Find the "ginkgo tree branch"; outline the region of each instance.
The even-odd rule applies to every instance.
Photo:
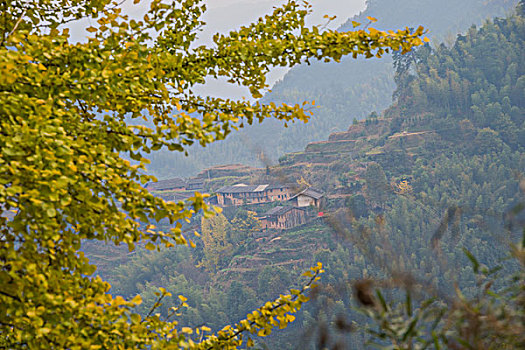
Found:
[[[379,56],[388,49],[408,50],[422,43],[422,29],[415,31],[382,32],[371,28],[341,33],[308,28],[304,20],[310,8],[295,0],[290,0],[259,22],[224,35],[215,35],[213,47],[193,47],[205,8],[202,0],[153,0],[142,20],[128,19],[111,0],[58,0],[38,3],[11,2],[12,10],[8,15],[26,13],[18,18],[5,17],[0,23],[0,33],[13,32],[0,47],[0,207],[17,212],[12,219],[0,221],[1,229],[15,239],[0,250],[0,260],[10,271],[0,274],[0,286],[15,285],[24,303],[0,292],[0,322],[15,327],[1,326],[0,345],[11,349],[24,342],[33,349],[51,345],[57,348],[179,348],[188,345],[191,328],[161,319],[151,313],[144,321],[134,309],[141,301],[139,296],[129,300],[109,294],[110,286],[93,273],[95,268],[79,251],[83,240],[101,240],[127,244],[132,251],[136,242],[145,241],[147,248],[189,244],[177,222],[189,219],[199,211],[210,217],[216,212],[198,192],[184,203],[166,201],[149,192],[143,185],[155,179],[144,172],[148,160],[142,155],[166,147],[171,151],[188,152],[188,146],[196,142],[206,145],[225,138],[234,130],[254,121],[274,118],[286,121],[308,121],[308,106],[267,104],[199,97],[192,94],[192,87],[203,83],[207,77],[225,76],[232,83],[247,86],[254,97],[259,97],[266,86],[266,74],[272,66],[295,66],[310,58],[339,61],[345,56]],[[240,323],[191,345],[194,349],[237,347],[245,331],[265,335],[275,326],[284,326],[293,320],[293,315],[307,299],[304,287],[267,304]],[[56,29],[64,21],[85,16],[92,18],[98,27],[87,27],[90,36],[86,42],[72,42],[68,31]],[[169,233],[154,231],[148,224],[163,220],[170,221]],[[148,125],[131,125],[129,118],[143,118]],[[49,26],[49,32],[38,29],[43,23]],[[318,278],[319,265],[310,278]],[[124,159],[124,154],[137,163]],[[313,279],[306,287],[313,287]]]
[[[1,45],[2,45],[7,41],[8,41],[10,36],[14,33],[15,33],[23,18],[26,13],[26,10],[24,10],[20,15],[18,19],[15,23],[13,27],[9,33],[5,36],[0,44]]]
[[[289,319],[285,316],[288,312],[292,312],[300,308],[302,303],[309,299],[303,294],[308,290],[317,286],[314,283],[320,279],[319,275],[324,273],[321,263],[317,263],[317,266],[313,267],[303,275],[311,278],[300,290],[291,290],[291,296],[282,296],[272,303],[267,304],[248,315],[248,318],[239,322],[233,327],[227,327],[218,333],[218,336],[212,335],[205,339],[202,343],[206,350],[218,349],[231,341],[236,340],[241,335],[246,332],[253,334],[256,332],[261,336],[265,336],[271,334],[271,328],[265,327],[261,327],[261,324],[267,324],[268,320],[274,317],[278,318],[278,324],[280,327],[287,324]],[[281,312],[276,316],[274,312],[284,308],[284,312]],[[236,345],[242,345],[242,339]],[[209,341],[212,344],[206,345]],[[273,326],[275,324],[269,323]]]

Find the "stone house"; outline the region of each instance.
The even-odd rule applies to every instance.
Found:
[[[301,208],[288,206],[289,207],[278,206],[271,209],[265,213],[259,219],[262,229],[289,229],[303,224],[307,222],[307,217],[306,210]]]

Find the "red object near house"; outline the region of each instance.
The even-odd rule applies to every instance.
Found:
[[[319,212],[318,215],[318,217],[323,217],[324,216],[324,212]]]

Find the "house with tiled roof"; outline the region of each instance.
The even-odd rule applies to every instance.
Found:
[[[202,178],[191,178],[187,179],[177,178],[170,179],[162,180],[155,182],[146,183],[145,188],[151,191],[161,192],[164,191],[200,191],[204,189],[205,180]]]
[[[303,190],[291,197],[289,201],[291,205],[298,207],[306,207],[313,206],[318,208],[321,206],[321,202],[324,197],[324,193],[320,191],[310,187]]]
[[[186,182],[184,179],[180,178],[171,178],[173,179],[162,180],[155,182],[151,182],[146,184],[145,187],[146,188],[150,191],[182,191],[186,189]]]
[[[280,184],[259,184],[255,185],[237,184],[232,186],[225,186],[216,191],[218,204],[222,206],[235,206],[247,204],[255,204],[266,203],[276,201],[285,201],[291,198],[293,192],[293,186]]]
[[[199,191],[204,189],[204,185],[205,181],[203,178],[191,178],[186,181],[186,190],[189,191]]]

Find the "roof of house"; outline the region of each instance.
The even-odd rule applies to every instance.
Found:
[[[256,169],[256,168],[243,164],[225,164],[223,165],[219,165],[213,166],[209,168],[204,170],[204,171],[216,169],[229,169],[227,170],[236,169],[246,169],[244,168]]]
[[[205,181],[205,179],[201,178],[191,178],[187,180],[187,184],[203,184]]]
[[[225,186],[221,188],[216,191],[218,193],[243,193],[262,192],[268,190],[279,188],[290,188],[292,185],[278,184],[261,184],[255,185],[238,184],[231,186]]]
[[[273,184],[269,184],[267,189],[269,190],[273,189],[284,188],[292,188],[296,186],[297,185],[291,184],[287,184],[275,183],[271,183]]]
[[[252,191],[256,192],[260,192],[266,190],[266,188],[270,185],[266,184],[263,184],[265,185],[259,185]]]
[[[255,192],[255,190],[260,186],[258,185],[251,185],[239,184],[237,185],[229,186],[225,186],[216,191],[218,193],[246,193]]]
[[[289,199],[291,200],[301,195],[307,196],[313,198],[317,200],[323,197],[325,195],[321,191],[314,189],[310,187],[311,188],[307,188],[301,191]]]
[[[157,191],[168,190],[174,188],[185,187],[186,183],[183,179],[179,178],[171,178],[173,179],[161,180],[157,182],[152,182],[148,183],[145,187],[150,190]]]
[[[277,206],[273,208],[264,213],[265,216],[279,216],[284,214],[293,209],[302,210],[304,210],[305,209],[291,206],[282,207],[284,206]]]
[[[157,195],[166,201],[171,201],[175,202],[184,201],[191,197],[192,197],[192,193],[186,192],[168,192],[170,193],[159,194]]]

